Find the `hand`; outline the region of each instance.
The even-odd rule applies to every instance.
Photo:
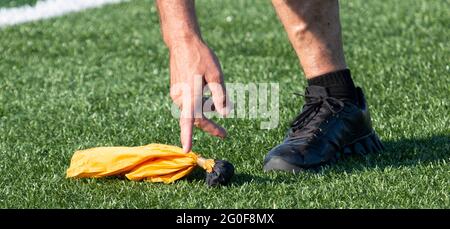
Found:
[[[180,134],[181,142],[185,153],[190,152],[192,147],[192,141],[193,125],[214,136],[225,138],[227,133],[225,129],[215,123],[204,116],[203,103],[203,88],[206,84],[211,91],[214,108],[216,112],[223,116],[227,115],[231,111],[227,104],[227,96],[223,78],[223,74],[218,60],[214,53],[199,39],[191,39],[171,44],[170,50],[170,85],[171,83],[170,95],[174,103],[181,109],[180,124],[181,133]]]

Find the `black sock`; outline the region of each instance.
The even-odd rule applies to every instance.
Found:
[[[349,69],[341,70],[324,74],[310,79],[308,79],[308,86],[319,86],[327,88],[329,96],[340,99],[346,99],[352,101],[356,101],[356,89],[353,81],[351,77],[351,73]]]

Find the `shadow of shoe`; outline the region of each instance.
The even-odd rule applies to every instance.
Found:
[[[336,165],[324,167],[322,170],[339,171],[351,172],[372,169],[376,168],[380,169],[405,166],[414,166],[418,164],[428,164],[442,160],[446,160],[450,159],[450,135],[448,134],[442,133],[440,134],[425,138],[414,138],[383,141],[385,150],[377,154],[369,154],[364,157],[357,155],[351,156],[345,160],[339,161]]]

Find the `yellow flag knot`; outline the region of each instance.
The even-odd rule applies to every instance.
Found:
[[[143,180],[151,182],[158,182],[171,183],[188,175],[197,165],[206,171],[206,181],[209,186],[225,185],[229,183],[234,173],[234,166],[227,161],[221,160],[206,159],[195,153],[183,153],[181,148],[175,146],[160,144],[151,144],[147,145],[134,147],[98,147],[84,150],[76,151],[73,156],[67,172],[67,178],[97,178],[111,176],[124,176],[131,180],[138,181]]]
[[[206,159],[198,155],[197,160],[197,165],[199,166],[209,173],[213,172],[213,168],[215,164],[215,163],[213,159]]]

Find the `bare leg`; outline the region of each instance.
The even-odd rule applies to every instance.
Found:
[[[289,39],[299,58],[300,62],[305,74],[308,79],[324,74],[347,68],[344,56],[342,44],[340,20],[339,17],[339,5],[338,0],[272,0],[273,5],[288,35]]]
[[[319,168],[327,164],[333,164],[341,158],[342,152],[347,155],[354,154],[364,155],[382,150],[382,146],[372,127],[368,110],[361,88],[356,88],[345,62],[343,51],[339,18],[339,7],[338,0],[272,0],[274,6],[280,19],[286,30],[290,41],[298,56],[308,81],[308,85],[305,91],[305,103],[300,114],[293,121],[284,141],[272,149],[264,159],[264,171],[279,170],[293,172],[300,172],[306,169]]]

